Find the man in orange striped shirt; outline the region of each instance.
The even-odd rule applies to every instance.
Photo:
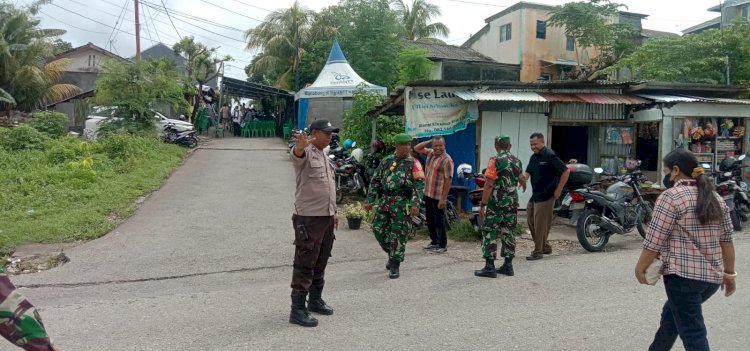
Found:
[[[426,156],[425,170],[426,174],[424,194],[424,199],[427,223],[432,243],[424,248],[436,253],[443,253],[447,251],[447,239],[445,221],[445,210],[447,199],[451,186],[454,164],[452,159],[445,150],[445,139],[441,136],[436,136],[431,139],[418,144],[414,148],[415,152]],[[428,144],[433,148],[426,148]]]

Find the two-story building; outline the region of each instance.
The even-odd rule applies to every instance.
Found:
[[[433,62],[433,66],[430,76],[431,80],[477,81],[518,81],[520,77],[520,65],[501,63],[470,48],[452,45],[435,43],[429,43],[414,41],[406,41],[406,45],[417,47],[427,50],[426,58]]]
[[[548,26],[547,21],[554,6],[529,2],[520,2],[487,18],[485,26],[462,45],[491,58],[498,62],[520,66],[520,81],[536,81],[565,80],[574,76],[579,65],[586,65],[599,54],[596,49],[579,47],[575,40],[565,34],[564,28]],[[631,23],[641,34],[641,40],[671,34],[663,32],[643,30],[641,22],[648,15],[621,11],[618,17],[611,19],[618,23]]]
[[[711,29],[721,29],[725,27],[736,17],[741,16],[750,21],[750,0],[725,0],[724,2],[708,9],[707,11],[719,13],[720,15],[710,20],[694,26],[682,31],[685,34],[696,34]]]

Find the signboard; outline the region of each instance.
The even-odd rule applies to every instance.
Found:
[[[465,129],[469,123],[474,122],[479,118],[477,102],[467,102],[456,96],[453,92],[467,90],[467,87],[409,87],[406,91],[405,116],[405,132],[418,138],[450,134]]]
[[[354,86],[344,86],[338,87],[332,86],[330,87],[320,87],[322,88],[309,87],[301,90],[296,94],[296,99],[309,98],[341,97],[352,97],[354,93],[360,87]],[[373,85],[373,86],[362,87],[365,91],[374,91],[383,96],[387,95],[387,88]]]

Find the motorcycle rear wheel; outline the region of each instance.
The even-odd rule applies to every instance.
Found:
[[[645,239],[646,235],[646,230],[652,218],[652,214],[653,210],[651,204],[646,202],[641,205],[641,218],[639,218],[637,223],[636,228],[639,234]]]
[[[741,221],[736,210],[737,209],[734,209],[730,211],[730,216],[734,231],[740,231],[744,228]]]
[[[586,209],[581,215],[578,220],[576,233],[580,244],[581,244],[584,249],[590,252],[599,252],[603,250],[608,242],[609,234],[606,230],[598,226],[600,219],[600,215],[598,211],[591,209]]]

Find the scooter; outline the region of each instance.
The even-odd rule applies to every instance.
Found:
[[[716,176],[717,186],[717,191],[720,184],[730,180],[734,182],[736,188],[733,188],[734,198],[734,207],[737,215],[741,221],[747,221],[750,217],[750,198],[748,195],[748,184],[743,180],[742,173],[743,166],[742,163],[747,156],[743,154],[736,158],[732,157],[727,157],[719,164],[719,172]]]
[[[178,131],[173,123],[167,123],[164,127],[162,138],[165,143],[177,144],[191,148],[197,146],[198,143],[196,131],[194,130],[183,131],[183,132]]]

